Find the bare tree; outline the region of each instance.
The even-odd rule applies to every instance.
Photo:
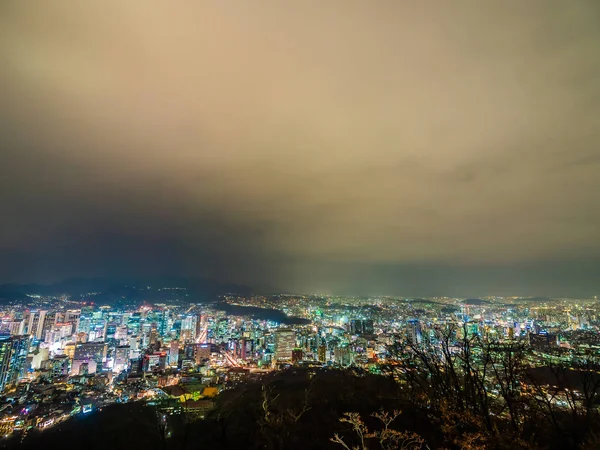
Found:
[[[400,416],[401,412],[397,410],[389,413],[382,410],[371,415],[381,424],[379,429],[369,430],[358,413],[345,413],[339,422],[350,424],[358,440],[358,445],[347,444],[342,437],[336,433],[331,439],[331,441],[340,445],[347,450],[367,450],[378,447],[384,450],[416,450],[427,448],[424,440],[417,434],[404,431],[398,431],[391,428],[392,423]]]

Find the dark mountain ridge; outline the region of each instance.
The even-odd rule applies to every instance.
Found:
[[[132,300],[155,300],[175,296],[186,297],[189,302],[206,302],[216,300],[218,296],[228,293],[234,293],[242,295],[248,295],[255,292],[251,287],[243,285],[224,283],[203,279],[172,276],[160,276],[162,277],[113,279],[105,278],[74,278],[51,284],[8,284],[0,285],[0,299],[5,301],[25,299],[29,295],[56,296],[65,294],[73,297],[87,298],[93,294],[99,300],[110,302],[119,298],[126,298]],[[180,294],[173,288],[181,288]]]

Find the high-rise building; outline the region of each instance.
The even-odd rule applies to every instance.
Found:
[[[374,324],[373,320],[369,319],[363,321],[363,330],[364,334],[373,334],[374,332]]]
[[[181,324],[181,329],[180,340],[185,343],[186,342],[195,342],[196,336],[198,316],[194,315],[187,315],[182,319]]]
[[[115,334],[115,338],[118,342],[119,344],[123,345],[127,343],[128,337],[128,329],[127,325],[121,325],[116,328]]]
[[[158,315],[158,331],[160,336],[162,337],[166,336],[166,335],[168,331],[168,326],[169,312],[167,309],[163,309]]]
[[[11,321],[3,322],[3,332],[7,333],[11,335],[21,335],[25,334],[25,328],[27,324],[25,320],[15,320]]]
[[[80,312],[76,310],[69,310],[64,313],[64,323],[70,323],[72,327],[72,331],[71,332],[72,334],[76,332],[79,326],[80,316]]]
[[[292,361],[292,353],[296,345],[296,335],[294,331],[289,329],[283,329],[275,332],[275,359],[279,361]]]
[[[422,332],[421,325],[419,321],[415,319],[407,321],[406,327],[406,332],[407,342],[413,345],[417,345],[421,343],[422,337]]]
[[[117,346],[115,349],[115,354],[113,367],[113,371],[117,373],[127,369],[129,364],[130,348],[129,346]]]
[[[157,345],[158,347],[160,343],[159,338],[160,337],[157,329],[153,327],[150,331],[149,338],[149,345],[153,346]]]
[[[345,346],[343,347],[336,347],[334,350],[334,357],[336,363],[343,367],[349,366],[354,363],[353,355],[349,346]]]
[[[49,352],[48,348],[39,348],[33,355],[31,366],[33,370],[39,370],[42,366],[43,363],[49,359]]]
[[[82,316],[78,321],[78,323],[76,329],[77,332],[86,334],[90,333],[92,326],[91,328],[92,319],[88,318]]]
[[[141,326],[141,315],[138,311],[130,316],[129,317],[127,322],[128,328],[128,329],[132,330],[133,334],[136,334],[140,332]]]
[[[27,329],[27,333],[32,336],[39,340],[43,339],[42,338],[47,311],[43,310],[38,311],[31,311],[29,315],[29,319]]]
[[[67,355],[59,355],[54,357],[51,361],[50,372],[51,370],[51,376],[53,379],[60,378],[69,374],[69,365],[70,361]]]
[[[47,334],[51,331],[52,327],[59,321],[56,319],[60,318],[60,314],[57,318],[57,311],[50,311],[52,312],[47,312],[41,325],[41,331],[39,339],[45,341]],[[40,325],[37,326],[40,328]]]
[[[321,362],[327,362],[327,349],[326,345],[320,345],[318,349],[318,360]]]
[[[116,339],[116,335],[118,324],[113,322],[107,322],[105,325],[104,333],[105,341],[113,343]]]
[[[63,348],[63,351],[65,355],[66,355],[71,359],[75,358],[74,357],[75,350],[76,346],[76,343],[72,342],[68,342]]]
[[[198,365],[204,361],[210,358],[212,348],[211,344],[203,343],[194,344],[194,355],[195,363]]]
[[[179,342],[177,341],[172,341],[170,344],[169,354],[168,359],[168,364],[171,366],[177,366],[179,357]]]
[[[77,344],[75,348],[74,359],[77,360],[92,360],[96,362],[100,366],[101,366],[106,357],[107,349],[106,343],[102,342],[89,342]]]
[[[0,392],[5,390],[6,387],[16,384],[24,374],[26,367],[27,356],[29,349],[29,345],[30,337],[26,335],[20,336],[0,336]]]
[[[368,320],[355,319],[350,321],[350,330],[351,334],[357,335],[368,334],[373,334],[374,328],[373,320],[367,319]]]
[[[362,324],[362,320],[360,320],[354,319],[350,321],[349,326],[349,330],[351,334],[355,335],[362,334],[363,330]]]
[[[77,310],[68,310],[64,313],[65,319],[64,317],[64,322],[75,322],[79,319],[81,315],[81,311]]]
[[[143,371],[148,372],[155,370],[165,370],[167,363],[167,352],[154,352],[156,353],[148,354],[144,355],[143,360]]]

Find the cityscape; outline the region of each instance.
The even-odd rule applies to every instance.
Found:
[[[125,298],[117,305],[106,305],[96,301],[100,293],[90,292],[76,296],[27,294],[27,300],[7,302],[3,307],[0,329],[0,388],[2,392],[0,431],[3,437],[23,439],[33,430],[48,430],[79,415],[92,415],[110,405],[137,402],[155,407],[167,427],[171,416],[186,415],[199,420],[209,414],[219,394],[243,383],[256,382],[275,373],[298,369],[314,372],[326,370],[360,370],[382,377],[402,358],[393,351],[394,346],[418,349],[442,349],[444,332],[455,329],[450,346],[456,354],[464,339],[481,347],[493,342],[497,345],[522,345],[527,371],[559,363],[572,367],[597,358],[600,353],[600,302],[598,297],[585,299],[498,297],[464,299],[446,298],[358,297],[284,294],[246,295],[226,294],[209,303],[190,303],[188,289],[175,286],[128,286],[150,298],[158,294],[167,300],[130,302]],[[557,395],[550,400],[559,408],[564,407],[564,399]]]
[[[0,0],[0,449],[175,450],[600,450],[600,0],[407,0],[247,1]]]

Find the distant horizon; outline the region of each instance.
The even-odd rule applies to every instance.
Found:
[[[600,294],[593,294],[586,296],[557,293],[552,295],[524,294],[515,293],[503,294],[450,295],[438,294],[434,295],[394,293],[372,293],[326,292],[317,290],[311,291],[296,291],[274,288],[267,290],[260,289],[248,284],[224,282],[198,277],[165,274],[156,276],[124,277],[106,277],[102,276],[90,277],[75,276],[49,282],[38,282],[34,281],[24,282],[0,282],[0,289],[34,287],[49,288],[75,282],[90,283],[98,282],[109,284],[113,287],[125,287],[129,283],[136,282],[152,283],[151,288],[172,287],[182,287],[186,289],[193,289],[193,286],[177,286],[173,280],[178,279],[185,282],[198,282],[214,284],[218,288],[223,288],[216,295],[234,294],[241,295],[277,295],[300,296],[321,296],[365,298],[390,297],[412,299],[422,298],[426,299],[439,298],[462,299],[466,300],[473,299],[500,298],[545,299],[559,299],[564,298],[571,299],[592,300]],[[19,292],[23,294],[28,294],[36,292]],[[167,284],[161,285],[161,280]],[[253,292],[247,292],[248,288]]]

